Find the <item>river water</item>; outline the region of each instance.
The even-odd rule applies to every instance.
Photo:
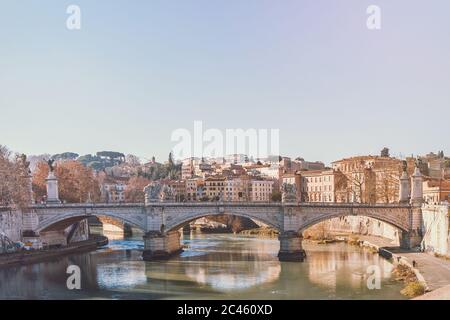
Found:
[[[166,261],[144,262],[141,257],[143,246],[142,237],[138,236],[126,239],[120,238],[110,241],[109,246],[93,252],[58,258],[57,260],[24,266],[0,269],[0,299],[405,299],[400,293],[402,285],[391,277],[392,265],[381,257],[362,248],[341,243],[322,245],[304,242],[304,247],[307,253],[307,259],[304,263],[292,262],[279,262],[276,256],[279,248],[278,239],[262,238],[229,234],[192,234],[183,236],[185,251],[179,256]],[[68,290],[66,283],[68,276],[65,271],[69,265],[78,265],[81,271],[81,290]],[[381,271],[381,289],[368,290],[367,281],[372,272],[368,267]]]

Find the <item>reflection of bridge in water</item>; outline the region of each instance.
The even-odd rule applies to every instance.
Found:
[[[34,205],[29,208],[28,213],[24,213],[24,222],[26,233],[30,236],[38,238],[41,234],[52,231],[57,232],[65,229],[75,223],[92,216],[104,216],[117,219],[143,230],[144,234],[144,259],[150,260],[167,257],[181,250],[179,229],[197,219],[207,216],[227,214],[244,217],[256,220],[275,228],[280,232],[279,238],[280,246],[279,259],[284,260],[302,260],[305,255],[302,245],[302,231],[311,226],[331,218],[347,216],[363,216],[373,218],[388,223],[401,231],[401,244],[405,249],[418,245],[421,239],[419,231],[422,223],[420,204],[371,204],[349,203],[298,203],[222,202],[180,203],[170,202],[151,202],[132,204],[58,204]]]

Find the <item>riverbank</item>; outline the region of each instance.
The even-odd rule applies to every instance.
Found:
[[[391,240],[375,236],[357,235],[359,236],[353,235],[347,238],[344,237],[347,243],[361,246],[367,248],[373,252],[378,254],[392,263],[395,267],[393,274],[397,280],[402,282],[406,285],[401,291],[402,294],[410,298],[414,298],[430,291],[430,289],[425,279],[419,270],[412,265],[414,264],[404,257],[398,254],[400,248]]]
[[[54,249],[49,249],[33,251],[23,251],[15,253],[8,253],[0,255],[0,268],[9,267],[19,265],[31,264],[57,258],[61,256],[78,253],[82,253],[96,250],[97,249],[108,244],[108,238],[103,236],[96,235],[89,238],[91,239],[70,244],[68,246]]]
[[[401,249],[388,239],[372,236],[359,235],[352,238],[357,237],[357,241],[352,240],[355,244],[369,248],[391,262],[396,266],[396,277],[401,280],[404,280],[406,284],[405,289],[405,295],[409,292],[419,292],[435,299],[443,298],[449,294],[450,286],[450,261],[443,259],[427,253]],[[407,270],[414,275],[417,281],[412,280]],[[427,295],[427,292],[433,292],[436,291],[434,295]],[[446,289],[439,290],[445,287]]]
[[[258,236],[273,237],[277,237],[279,233],[276,229],[264,227],[259,227],[261,228],[256,228],[244,230],[240,232],[239,233],[239,234],[251,236]]]

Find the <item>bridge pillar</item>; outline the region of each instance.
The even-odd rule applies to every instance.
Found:
[[[180,243],[180,233],[177,231],[170,231],[166,233],[162,233],[158,231],[149,231],[144,236],[144,244],[143,259],[149,261],[151,260],[166,259],[182,251],[182,247]]]
[[[294,231],[288,231],[279,233],[280,249],[278,256],[280,261],[297,261],[302,262],[306,258],[306,254],[302,246],[302,242],[303,238],[302,235]]]
[[[411,209],[410,218],[410,222],[411,226],[409,231],[402,231],[402,237],[400,241],[400,246],[405,249],[411,249],[420,246],[423,238],[423,232],[424,234],[423,225],[422,209],[420,204],[414,204]]]

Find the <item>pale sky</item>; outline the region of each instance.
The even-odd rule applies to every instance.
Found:
[[[250,0],[98,1],[1,0],[0,16],[0,143],[15,151],[30,154],[72,152],[85,154],[103,150],[111,150],[135,154],[145,159],[155,155],[159,161],[165,160],[174,143],[169,139],[176,128],[193,129],[194,120],[201,120],[206,128],[280,129],[281,154],[326,162],[357,154],[377,154],[386,145],[394,156],[442,151],[450,155],[450,2],[446,0],[370,0],[298,0],[294,1]],[[71,3],[81,7],[81,30],[70,31],[66,28],[67,8]],[[366,9],[371,3],[381,7],[381,30],[368,30]]]

